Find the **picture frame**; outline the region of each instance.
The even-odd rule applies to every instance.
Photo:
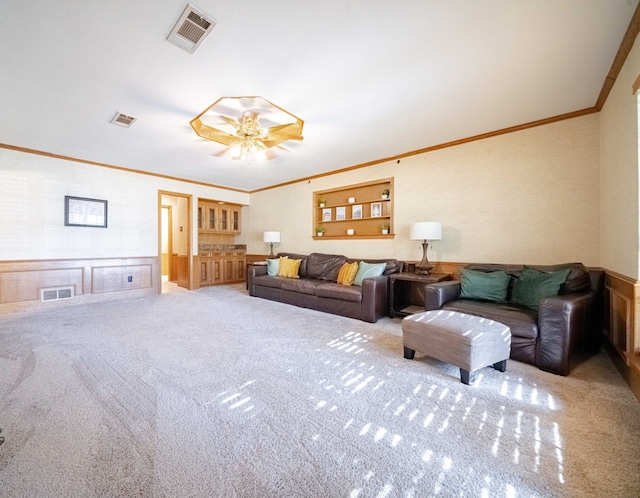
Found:
[[[64,226],[107,228],[108,201],[104,200],[70,196],[65,196],[65,210]]]
[[[371,204],[371,217],[381,217],[382,215],[382,203],[380,202],[375,202]]]
[[[357,205],[353,205],[352,208],[352,219],[361,219],[363,216],[362,207],[361,203]]]
[[[346,209],[343,205],[342,207],[336,207],[336,220],[345,220],[346,218]]]
[[[325,208],[323,209],[322,210],[322,221],[331,221],[332,219],[332,209],[330,208]]]

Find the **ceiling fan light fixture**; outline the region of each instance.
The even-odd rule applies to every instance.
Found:
[[[234,159],[247,159],[261,151],[271,148],[289,140],[302,140],[303,121],[297,117],[263,98],[255,97],[222,97],[191,121],[190,124],[198,136],[231,147]]]

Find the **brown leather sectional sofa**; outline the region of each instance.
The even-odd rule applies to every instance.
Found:
[[[316,253],[305,255],[290,253],[280,253],[276,256],[287,256],[291,259],[300,259],[299,278],[289,278],[267,275],[267,267],[262,266],[249,267],[248,278],[249,295],[362,320],[373,323],[388,314],[389,275],[401,271],[403,263],[395,259],[363,260],[368,263],[387,263],[383,275],[363,279],[362,286],[352,285],[343,285],[336,282],[339,270],[345,262],[362,261],[344,256]]]
[[[509,326],[512,334],[510,358],[537,366],[543,370],[562,375],[568,375],[573,365],[588,354],[596,352],[601,345],[604,281],[604,270],[589,270],[579,263],[551,266],[527,266],[542,272],[550,272],[570,268],[569,273],[557,296],[549,297],[539,301],[537,310],[513,304],[508,301],[502,303],[468,299],[460,299],[461,281],[451,281],[425,285],[425,311],[445,309],[483,317],[497,321]],[[504,271],[510,275],[509,295],[514,283],[523,269],[524,265],[472,264],[464,268],[485,272]]]

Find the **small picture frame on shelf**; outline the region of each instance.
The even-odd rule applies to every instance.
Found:
[[[382,215],[382,203],[380,202],[375,202],[371,204],[371,217],[381,217]]]
[[[346,207],[342,206],[340,207],[336,207],[336,220],[345,220],[346,218]]]
[[[330,208],[325,208],[323,209],[322,210],[322,221],[331,221],[332,219],[332,209]]]
[[[361,203],[357,205],[353,205],[352,208],[352,219],[361,219],[363,216],[362,207]]]

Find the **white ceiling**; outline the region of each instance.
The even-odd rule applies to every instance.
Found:
[[[165,40],[186,5],[185,0],[0,0],[0,143],[249,191],[521,124],[593,107],[639,0],[325,0],[312,2],[296,0],[199,0],[193,5],[214,17],[219,24],[193,56]],[[304,120],[304,142],[291,142],[291,151],[276,149],[276,160],[233,161],[228,155],[216,157],[225,147],[196,137],[188,122],[222,96],[261,96]],[[138,118],[130,129],[108,124],[117,110]]]

